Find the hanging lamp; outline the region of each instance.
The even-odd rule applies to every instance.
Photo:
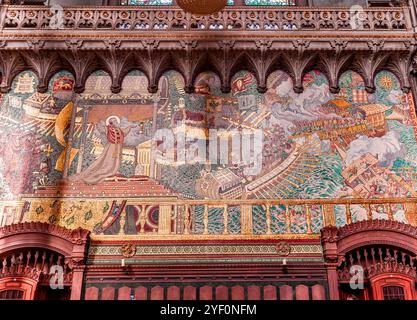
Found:
[[[193,14],[200,15],[209,15],[220,11],[225,8],[227,4],[227,0],[177,0],[177,4],[185,11]]]

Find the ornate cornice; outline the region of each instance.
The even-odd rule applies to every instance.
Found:
[[[146,50],[124,51],[114,44],[109,44],[107,50],[78,50],[80,43],[74,43],[62,50],[33,49],[29,50],[0,50],[0,68],[1,78],[0,91],[4,93],[10,90],[11,84],[16,75],[23,70],[32,70],[38,78],[38,92],[44,92],[52,76],[59,70],[68,70],[75,77],[75,91],[79,93],[83,92],[86,80],[94,71],[103,70],[109,74],[112,80],[111,91],[118,94],[125,76],[132,70],[141,70],[148,79],[148,91],[154,94],[158,89],[159,78],[167,71],[174,70],[183,75],[186,93],[194,92],[194,81],[200,72],[211,71],[217,74],[221,81],[222,92],[230,92],[232,76],[240,70],[247,70],[253,73],[258,83],[258,91],[263,94],[267,89],[267,78],[274,71],[281,70],[289,74],[293,81],[295,92],[303,92],[302,78],[307,72],[313,69],[321,71],[327,76],[332,93],[337,93],[339,89],[338,82],[343,72],[350,69],[362,75],[368,91],[375,91],[374,78],[379,71],[385,69],[394,73],[398,78],[404,91],[408,92],[411,87],[409,77],[415,66],[414,51],[409,50],[395,51],[384,50],[376,53],[368,49],[361,51],[343,50],[344,44],[337,45],[333,42],[327,42],[326,51],[311,50],[307,42],[298,41],[285,50],[271,49],[272,44],[266,40],[251,41],[252,46],[242,49],[236,47],[236,42],[217,42],[217,49],[207,50],[199,49],[196,42],[179,42],[179,50],[165,50],[160,48],[160,42],[147,43]]]
[[[105,70],[112,78],[112,93],[119,93],[124,76],[131,70],[141,70],[149,80],[148,89],[151,94],[157,92],[159,79],[166,70],[177,70],[184,78],[185,92],[193,93],[196,76],[203,71],[213,71],[219,76],[223,93],[229,92],[231,79],[238,70],[250,70],[258,81],[258,90],[261,94],[267,91],[267,78],[273,71],[283,70],[292,77],[295,92],[303,92],[302,81],[304,74],[314,68],[323,72],[328,78],[331,92],[337,93],[339,89],[338,82],[340,75],[349,68],[362,74],[368,92],[375,91],[374,80],[376,73],[382,69],[389,69],[399,78],[403,91],[408,92],[411,87],[409,76],[416,68],[414,63],[416,46],[413,9],[407,6],[383,8],[365,8],[360,25],[356,25],[354,13],[349,8],[267,7],[230,7],[217,14],[203,17],[187,14],[177,7],[146,8],[142,7],[65,7],[59,16],[51,15],[50,8],[43,6],[0,6],[1,13],[0,26],[0,69],[1,77],[0,92],[10,91],[11,82],[20,71],[27,69],[34,71],[39,79],[38,92],[44,92],[51,77],[57,70],[64,69],[71,72],[75,79],[75,93],[83,92],[86,79],[96,70]],[[58,25],[56,18],[62,19]]]
[[[389,220],[366,220],[350,224],[348,224],[342,227],[338,228],[334,226],[328,226],[321,229],[321,239],[322,243],[335,243],[349,236],[359,233],[363,232],[376,231],[387,231],[399,233],[409,236],[417,240],[417,228],[409,224],[402,223],[397,221]]]
[[[228,7],[220,12],[207,16],[199,16],[186,13],[177,7],[135,7],[113,6],[99,7],[91,6],[65,7],[55,15],[50,13],[50,8],[43,6],[33,6],[3,5],[2,8],[5,18],[2,24],[3,29],[17,29],[26,30],[31,29],[61,31],[70,28],[76,30],[89,30],[102,31],[111,30],[145,32],[166,30],[175,32],[208,30],[221,33],[229,31],[247,31],[251,32],[264,31],[277,32],[275,31],[324,30],[328,31],[349,30],[363,31],[372,30],[383,30],[390,31],[411,29],[411,24],[408,20],[411,10],[407,5],[399,7],[364,8],[359,22],[356,12],[349,8],[331,7],[266,7],[262,6],[234,7]]]
[[[417,228],[409,224],[405,224],[397,221],[387,220],[366,220],[346,225],[338,229],[337,236],[339,240],[356,233],[368,231],[389,231],[403,234],[411,237],[417,240]]]
[[[61,238],[70,242],[73,244],[80,245],[87,243],[89,237],[90,231],[83,229],[79,228],[74,230],[67,229],[63,227],[46,223],[36,222],[26,222],[24,223],[14,224],[6,226],[0,228],[0,239],[6,238],[6,237],[14,235],[32,233],[53,235],[54,236]]]

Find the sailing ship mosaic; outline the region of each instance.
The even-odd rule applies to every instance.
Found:
[[[367,94],[362,78],[351,70],[340,77],[340,94],[331,94],[326,76],[317,71],[309,72],[304,79],[304,93],[294,94],[290,77],[279,70],[268,78],[268,91],[264,94],[258,94],[255,76],[247,72],[239,72],[233,77],[231,94],[221,94],[219,78],[213,73],[203,73],[196,79],[196,94],[185,94],[183,78],[173,70],[161,77],[158,94],[148,94],[146,77],[138,71],[130,73],[125,77],[120,94],[110,92],[111,78],[101,70],[88,77],[84,94],[73,95],[74,78],[64,70],[52,77],[47,93],[36,93],[37,78],[30,70],[17,76],[9,93],[2,96],[0,114],[0,210],[3,214],[1,225],[22,221],[45,221],[71,228],[80,226],[103,234],[135,234],[141,230],[155,231],[159,212],[157,207],[136,205],[134,199],[281,199],[400,198],[415,197],[417,190],[417,164],[416,121],[412,95],[403,93],[395,76],[387,71],[380,72],[375,79],[376,93]],[[225,162],[195,161],[181,161],[180,143],[176,141],[169,149],[162,140],[155,141],[155,134],[167,129],[175,136],[182,133],[186,135],[183,145],[208,145],[210,132],[215,129],[227,148],[216,151],[224,159],[239,159]],[[244,156],[233,154],[232,137],[243,130],[262,133],[262,151],[253,158],[262,165],[255,174],[244,174],[249,165]],[[291,233],[306,233],[305,214],[299,214],[300,208],[293,205]],[[278,205],[272,207],[272,230],[276,233],[285,232],[285,222],[280,214],[285,209]],[[262,233],[265,228],[265,207],[254,206],[254,233]],[[210,209],[210,233],[221,229],[223,209]],[[317,233],[323,225],[322,210],[319,206],[311,206],[312,230]],[[229,207],[229,232],[239,232],[240,226],[238,208]],[[195,208],[194,232],[201,232],[204,207]],[[396,220],[406,221],[405,209],[401,205],[392,207]],[[367,214],[362,206],[351,206],[353,216],[357,221]],[[337,224],[343,224],[344,206],[336,207]],[[387,214],[384,208],[375,206],[374,216]],[[139,223],[141,210],[146,210],[146,223]],[[121,212],[126,213],[126,221],[115,223]]]

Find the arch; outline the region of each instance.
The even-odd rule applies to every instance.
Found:
[[[67,229],[60,226],[37,222],[26,222],[24,223],[14,224],[0,228],[0,254],[1,254],[18,249],[34,247],[43,248],[58,252],[66,257],[70,257],[81,254],[84,256],[90,232],[81,228],[74,230]]]
[[[303,76],[302,80],[304,91],[308,88],[310,84],[315,84],[318,82],[322,82],[322,84],[325,84],[328,88],[329,86],[329,80],[324,72],[323,72],[316,68],[314,68],[304,73]]]
[[[369,94],[366,90],[365,80],[361,74],[351,69],[344,71],[341,75],[339,79],[339,86],[340,90],[338,96],[338,97],[343,99],[351,103],[367,103],[369,100]]]
[[[297,285],[296,288],[296,300],[310,300],[309,293],[309,287],[305,285]]]
[[[208,59],[207,55],[204,59],[204,62],[199,62],[195,68],[192,74],[191,82],[193,86],[194,91],[197,84],[200,75],[209,73],[214,74],[216,78],[218,78],[220,82],[220,86],[218,87],[221,87],[221,74],[218,69],[219,68],[213,67],[212,68],[208,62],[209,57]]]
[[[62,69],[51,76],[48,83],[48,88],[47,92],[51,94],[50,107],[51,108],[60,110],[66,106],[72,99],[75,83],[75,78],[73,74],[68,70]]]
[[[324,286],[319,284],[316,284],[311,287],[312,292],[312,300],[326,300],[326,294]]]
[[[286,95],[285,90],[287,89],[289,95],[289,90],[293,90],[294,84],[293,85],[293,80],[289,74],[285,71],[280,69],[278,69],[268,75],[267,82],[267,90],[265,93],[265,97],[266,101],[267,101],[271,100],[269,98],[274,96],[277,94],[282,95]],[[284,92],[281,90],[278,92],[276,92],[279,86],[280,87],[283,86]]]
[[[228,76],[228,82],[231,83],[238,73],[245,72],[251,73],[255,78],[256,80],[256,85],[258,85],[261,81],[260,82],[260,77],[256,64],[254,60],[248,53],[244,52],[239,52],[241,53],[238,53],[230,66]]]
[[[406,260],[410,260],[417,255],[417,227],[396,221],[388,220],[367,220],[349,224],[339,228],[332,226],[325,227],[321,231],[321,238],[329,288],[330,299],[335,300],[340,299],[339,284],[350,279],[351,279],[350,269],[350,264],[355,261],[351,259],[357,259],[366,271],[368,278],[382,273],[386,279],[392,272],[397,270],[405,274],[410,273],[415,279],[415,270],[408,265]],[[369,254],[366,253],[366,248],[377,245],[384,249],[379,257],[380,261],[369,265],[366,261],[366,255],[370,259]],[[401,249],[402,253],[400,263],[395,259],[392,260],[391,257],[396,257],[395,248]],[[363,250],[362,254],[359,253],[345,257],[354,250]],[[365,291],[364,298],[369,297],[369,292]],[[365,258],[365,262],[359,261],[361,256]],[[391,255],[390,250],[394,250],[394,256]],[[407,259],[408,252],[412,253]],[[385,249],[385,258],[383,255]]]
[[[412,55],[410,54],[400,52],[396,52],[389,55],[389,60],[385,61],[385,62],[378,71],[390,71],[398,79],[400,86],[401,90],[405,93],[409,93],[411,90],[411,84],[410,79],[413,72],[414,59]]]
[[[10,91],[6,94],[9,95],[16,92],[14,92],[14,90],[17,84],[18,79],[19,77],[25,75],[26,73],[30,73],[28,74],[34,77],[35,82],[33,86],[34,90],[32,93],[36,92],[36,88],[38,84],[39,80],[37,75],[36,72],[29,68],[26,68],[26,69],[20,72],[14,76],[11,80],[11,84]]]
[[[293,300],[294,298],[293,287],[289,285],[284,285],[279,288],[280,292],[280,300]]]
[[[85,88],[85,83],[88,77],[95,72],[103,69],[103,68],[95,52],[84,52],[81,54],[78,52],[69,51],[65,51],[61,53],[62,63],[66,70],[72,73],[75,79],[74,92],[78,93],[82,93]]]
[[[395,91],[394,90],[403,92],[401,84],[400,79],[395,73],[390,70],[385,69],[381,69],[383,70],[380,70],[375,74],[374,83],[376,90],[376,95],[377,93],[382,91],[387,92]]]
[[[194,92],[197,94],[208,94],[207,89],[209,89],[211,93],[213,92],[213,88],[214,88],[216,92],[221,90],[221,77],[216,70],[211,70],[207,69],[197,74],[193,83],[195,90]]]
[[[361,75],[365,82],[366,90],[369,93],[375,93],[375,84],[374,82],[376,74],[384,68],[387,64],[390,54],[388,53],[378,54],[360,53],[355,55],[355,59],[350,68],[355,71]]]
[[[268,90],[271,86],[275,85],[274,84],[277,80],[277,78],[281,78],[285,80],[290,80],[292,85],[293,85],[293,80],[289,74],[283,69],[275,69],[270,73],[269,73],[267,78],[267,82]]]
[[[159,96],[164,98],[165,103],[171,102],[176,103],[175,98],[173,102],[172,100],[173,90],[178,92],[178,96],[177,94],[178,99],[183,98],[186,100],[190,98],[190,96],[186,94],[184,87],[185,87],[185,80],[181,73],[175,70],[170,69],[165,72],[159,79],[158,86],[158,92]],[[167,92],[163,92],[164,89]],[[165,82],[163,85],[163,80]]]
[[[193,285],[189,285],[185,287],[184,286],[183,293],[183,300],[196,300],[196,291],[197,291],[196,287],[192,286]]]
[[[231,287],[231,300],[245,300],[245,290],[243,286],[238,285]]]
[[[199,293],[199,299],[202,300],[212,300],[213,298],[213,287],[206,285],[201,287],[200,286]]]
[[[237,93],[247,89],[250,86],[257,88],[258,82],[256,75],[252,72],[248,70],[244,69],[242,69],[234,74],[231,78],[231,82],[230,80],[231,86],[232,94],[236,94]],[[242,81],[237,81],[240,80]]]
[[[259,286],[255,285],[251,285],[247,287],[247,299],[250,300],[261,300],[261,289]]]
[[[161,80],[162,77],[168,74],[172,74],[173,73],[178,74],[181,76],[182,82],[182,87],[185,88],[187,82],[187,78],[183,70],[178,66],[173,65],[170,61],[169,63],[161,63],[159,64],[159,68],[156,70],[154,78],[150,78],[149,83],[149,92],[152,93],[156,93],[159,89],[159,84]],[[156,87],[155,84],[158,84]]]
[[[377,244],[379,243],[389,245],[407,250],[411,252],[417,253],[417,227],[396,221],[386,220],[365,220],[346,225],[338,229],[338,228],[332,226],[323,228],[321,232],[322,242],[324,245],[324,252],[326,256],[330,251],[340,256],[342,256],[352,250],[372,244]],[[337,246],[336,251],[334,247],[328,252],[326,250],[327,245],[331,239],[335,239],[337,242]]]
[[[130,52],[120,53],[122,52],[107,51],[102,52],[98,52],[97,55],[98,61],[97,65],[102,67],[100,68],[107,72],[111,77],[112,82],[111,85],[111,92],[115,94],[119,93],[121,89],[121,85],[124,77],[131,69],[136,68],[141,68],[136,65],[134,57],[134,53]]]
[[[140,69],[136,68],[132,68],[132,69],[125,73],[122,77],[120,83],[121,81],[121,89],[119,93],[122,95],[126,92],[137,92],[139,89],[139,93],[142,93],[143,89],[143,86],[146,91],[149,85],[149,80],[145,72]],[[136,86],[130,86],[134,83],[131,83],[134,78],[145,80],[146,78],[146,82],[144,85]]]
[[[370,280],[372,291],[372,295],[373,299],[378,300],[385,300],[384,293],[384,288],[393,286],[402,288],[403,290],[405,300],[416,300],[417,296],[415,288],[415,279],[401,274],[391,274],[387,275],[383,274],[371,278]]]
[[[278,296],[277,295],[277,287],[273,285],[268,285],[263,287],[263,299],[266,300],[277,300]]]
[[[152,287],[151,291],[151,295],[150,299],[153,300],[164,300],[164,289],[163,287],[158,285],[159,286],[156,286]]]
[[[28,68],[25,61],[20,53],[13,51],[2,51],[0,54],[0,72],[1,76],[0,91],[2,93],[6,93],[10,91],[12,82],[16,75]]]
[[[131,76],[132,74],[136,75],[139,74],[146,77],[148,86],[149,86],[150,78],[149,80],[149,75],[145,67],[143,66],[138,62],[133,65],[129,65],[124,68],[120,73],[118,78],[119,84],[120,82],[121,88],[119,89],[123,90],[124,85],[123,85],[127,77]]]
[[[168,287],[167,292],[167,300],[180,300],[180,289],[179,287],[174,285],[175,286],[172,286]]]
[[[85,293],[84,300],[98,300],[99,292],[99,288],[97,287],[91,286],[86,288]]]
[[[187,50],[180,51],[171,53],[170,69],[175,70],[179,72],[183,75],[185,84],[184,87],[184,91],[189,94],[194,93],[195,87],[195,82],[198,75],[203,72],[207,70],[212,70],[210,62],[209,64],[210,59],[208,53],[204,51],[188,51],[189,45],[187,44],[183,44]]]
[[[101,296],[101,300],[115,300],[115,288],[113,287],[106,287],[102,289]]]
[[[281,53],[280,65],[281,69],[289,74],[293,81],[293,87],[295,93],[302,93],[304,89],[303,82],[305,75],[313,70],[317,69],[317,52],[299,52],[289,51]]]
[[[101,96],[101,94],[111,94],[111,84],[112,82],[110,74],[102,69],[100,69],[92,72],[87,75],[84,85],[84,90],[81,96],[87,98],[89,94],[93,94],[97,96]],[[97,90],[100,89],[100,91]]]
[[[330,92],[334,94],[338,94],[340,89],[339,82],[341,75],[349,69],[349,66],[352,62],[354,56],[353,53],[339,53],[332,51],[328,52],[323,52],[318,54],[314,64],[308,65],[305,71],[310,72],[315,70],[319,71],[325,75],[329,84],[329,88]]]
[[[362,75],[356,71],[351,69],[349,69],[344,71],[341,75],[339,79],[339,85],[341,88],[344,87],[348,87],[348,85],[352,85],[346,81],[351,81],[355,87],[360,87],[365,88],[365,81]],[[351,77],[350,78],[350,79],[347,78]]]
[[[229,300],[229,288],[223,285],[219,285],[221,286],[217,286],[215,290],[215,299],[218,300]]]
[[[135,298],[136,300],[140,300],[142,301],[150,299],[150,297],[148,297],[148,291],[147,287],[143,286],[138,286],[140,287],[135,288],[134,293],[135,291]]]
[[[71,286],[71,300],[79,300],[81,297],[83,281],[84,268],[73,268],[76,266],[84,266],[87,253],[87,247],[89,239],[90,231],[80,228],[73,230],[67,229],[60,226],[37,222],[24,222],[26,223],[13,224],[0,228],[0,255],[15,250],[36,248],[49,250],[63,255],[66,263],[68,263],[68,267],[72,270],[72,276],[68,282]],[[33,269],[38,275],[41,270]]]
[[[0,292],[10,290],[17,290],[22,292],[22,300],[34,300],[35,298],[36,288],[38,283],[36,280],[25,277],[9,277],[0,279]]]
[[[179,87],[183,88],[185,84],[185,78],[183,74],[179,71],[178,70],[169,68],[170,69],[165,70],[158,79],[158,83],[160,83],[162,77],[168,77],[166,78],[171,79],[174,77],[178,77],[178,75],[181,82],[181,87],[180,85],[176,86]]]
[[[132,290],[131,288],[127,286],[124,286],[118,289],[118,296],[117,300],[131,300],[131,296]]]
[[[52,74],[48,82],[48,91],[52,91],[54,88],[53,89],[54,81],[57,79],[55,78],[66,77],[71,78],[75,83],[75,77],[71,70],[69,68],[67,69],[62,69]],[[72,88],[73,90],[73,85]]]

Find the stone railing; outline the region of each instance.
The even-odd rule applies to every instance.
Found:
[[[135,200],[127,200],[127,205],[131,204],[139,208],[138,227],[138,236],[152,237],[169,236],[184,238],[197,239],[206,237],[215,238],[237,238],[253,237],[266,238],[277,237],[318,238],[321,230],[325,225],[341,226],[363,220],[382,219],[402,222],[415,225],[417,213],[416,206],[416,199],[385,199],[375,200],[353,199],[319,200],[206,200],[150,201],[141,201],[139,206]],[[146,215],[150,206],[157,206],[159,212],[156,224],[152,227],[148,223],[149,219]],[[126,215],[122,212],[120,222],[122,231],[126,222]],[[123,231],[119,234],[125,235]]]
[[[108,7],[67,7],[60,12],[44,6],[1,6],[1,30],[5,31],[22,30],[52,30],[58,32],[66,29],[83,31],[90,30],[98,31],[119,30],[130,30],[139,32],[152,31],[174,31],[178,32],[193,31],[242,31],[246,32],[267,31],[271,32],[278,31],[324,31],[328,32],[335,31],[404,31],[413,29],[414,14],[409,7],[371,8],[364,9],[359,15],[348,8],[278,8],[242,7],[228,8],[221,12],[210,16],[195,16],[184,12],[178,8],[166,8]]]

